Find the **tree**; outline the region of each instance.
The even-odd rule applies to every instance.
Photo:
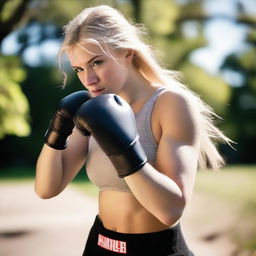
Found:
[[[228,56],[224,62],[221,69],[225,72],[231,72],[231,76],[235,73],[240,76],[240,84],[232,89],[232,93],[230,101],[231,108],[229,108],[229,127],[231,130],[233,136],[238,144],[237,148],[239,157],[236,161],[251,163],[255,163],[256,126],[256,61],[255,63],[256,50],[255,46],[256,44],[256,40],[251,42],[250,41],[251,46],[247,51],[240,53],[235,53]]]
[[[25,79],[25,73],[22,67],[18,58],[13,56],[5,57],[2,56],[0,60],[0,118],[0,139],[4,137],[7,134],[14,134],[18,136],[25,136],[29,134],[30,130],[28,123],[28,112],[29,108],[27,100],[22,92],[19,84]]]
[[[18,57],[0,55],[0,93],[1,91],[0,100],[0,139],[9,134],[13,134],[19,136],[26,136],[30,133],[29,120],[29,109],[28,102],[20,87],[20,83],[24,80],[26,75],[23,67]],[[0,2],[0,47],[2,41],[15,27],[23,18],[25,16],[26,10],[30,0],[14,1],[9,1],[5,0]]]
[[[141,20],[149,26],[150,37],[155,49],[160,49],[161,53],[157,52],[157,53],[168,68],[182,72],[184,77],[183,81],[190,88],[201,96],[203,100],[209,104],[218,114],[222,116],[226,114],[226,110],[230,97],[231,88],[220,75],[211,75],[200,67],[197,66],[190,61],[190,54],[195,50],[206,45],[207,43],[203,33],[203,25],[199,17],[208,17],[202,6],[203,1],[189,1],[184,4],[181,4],[177,1],[172,1],[162,0],[158,1],[150,0],[146,1],[142,1],[142,11]],[[194,36],[187,36],[184,28],[189,22],[193,22]],[[196,16],[198,20],[195,24]]]
[[[204,0],[183,1],[175,0],[128,0],[124,1],[116,0],[97,0],[77,1],[63,0],[32,0],[27,2],[26,8],[23,15],[16,24],[11,27],[15,29],[19,46],[14,54],[22,57],[26,50],[34,46],[38,47],[49,39],[60,42],[62,38],[62,26],[86,7],[93,5],[106,4],[119,9],[131,20],[141,23],[145,23],[149,32],[148,42],[153,45],[164,66],[184,73],[184,82],[195,91],[227,121],[231,118],[226,116],[231,114],[228,107],[230,103],[235,104],[241,100],[239,93],[237,93],[237,100],[233,101],[233,88],[219,75],[211,75],[191,62],[190,55],[195,50],[208,44],[202,31],[206,21],[217,18],[207,14],[203,7]],[[7,137],[8,143],[2,141],[6,152],[11,152],[11,148],[7,151],[7,146],[12,148],[14,144],[25,150],[21,158],[27,162],[33,162],[37,150],[42,143],[44,129],[48,126],[49,119],[60,96],[69,93],[74,87],[67,86],[65,90],[59,90],[58,86],[62,84],[55,64],[45,62],[43,57],[37,67],[30,67],[26,62],[22,68],[25,72],[25,81],[14,81],[21,85],[22,91],[27,98],[31,107],[30,116],[32,131],[28,138]],[[234,140],[238,141],[237,136],[242,136],[242,132],[236,133],[239,122],[233,122],[227,123],[225,120],[227,134]],[[241,11],[235,20],[244,24],[255,24],[254,18]],[[9,7],[4,9],[9,11],[10,18],[15,9],[25,1],[19,0],[7,1],[2,1],[0,5],[8,3]],[[186,25],[192,25],[193,36],[186,34]],[[78,88],[82,88],[77,79],[70,78],[71,84],[77,84]],[[34,27],[39,28],[35,38],[30,34]],[[23,114],[24,120],[28,121],[28,114]],[[48,98],[46,91],[50,91]],[[243,70],[248,70],[246,65]],[[18,29],[18,24],[22,24]],[[253,38],[253,32],[250,37]]]
[[[27,8],[31,0],[9,1],[11,0],[2,0],[0,3],[0,44],[5,37],[13,31],[16,25],[20,23],[25,16]]]

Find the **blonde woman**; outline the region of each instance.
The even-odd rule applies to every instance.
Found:
[[[211,139],[230,141],[212,123],[213,112],[197,96],[176,80],[173,72],[165,70],[159,65],[150,48],[141,38],[139,28],[128,22],[121,13],[111,7],[102,5],[86,9],[65,26],[65,37],[60,52],[60,60],[65,53],[70,63],[82,84],[87,90],[75,92],[62,100],[45,136],[45,142],[37,162],[35,186],[36,193],[43,198],[51,198],[61,193],[85,163],[88,176],[99,188],[99,212],[91,229],[83,254],[87,256],[127,255],[131,256],[192,255],[183,237],[179,221],[191,196],[198,166],[205,166],[206,160],[214,169],[223,164],[223,160]]]

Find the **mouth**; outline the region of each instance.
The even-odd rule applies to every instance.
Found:
[[[106,89],[104,88],[102,89],[95,89],[91,91],[92,94],[96,96],[101,95],[99,94],[103,94],[101,93]]]

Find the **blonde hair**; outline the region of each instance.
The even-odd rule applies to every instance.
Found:
[[[99,5],[101,6],[91,7],[84,10],[72,20],[64,27],[65,38],[59,52],[59,61],[61,69],[61,57],[66,50],[75,45],[80,46],[89,41],[115,49],[134,49],[134,55],[133,64],[142,75],[150,82],[163,86],[169,86],[173,90],[185,93],[195,104],[198,108],[201,115],[202,125],[200,152],[198,162],[200,168],[204,168],[208,165],[216,170],[223,165],[224,161],[217,149],[214,141],[219,140],[229,144],[230,140],[214,125],[213,120],[217,116],[211,108],[200,99],[200,98],[177,79],[177,72],[164,69],[160,64],[154,54],[150,46],[145,43],[142,38],[145,30],[138,26],[134,25],[130,22],[117,10],[105,5]],[[66,73],[65,76],[64,80],[66,80]]]

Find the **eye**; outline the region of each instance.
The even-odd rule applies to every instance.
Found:
[[[83,72],[83,69],[79,67],[75,68],[72,69],[77,73],[81,72],[82,70]]]
[[[96,60],[92,62],[92,66],[93,68],[102,64],[103,62],[103,60]]]

